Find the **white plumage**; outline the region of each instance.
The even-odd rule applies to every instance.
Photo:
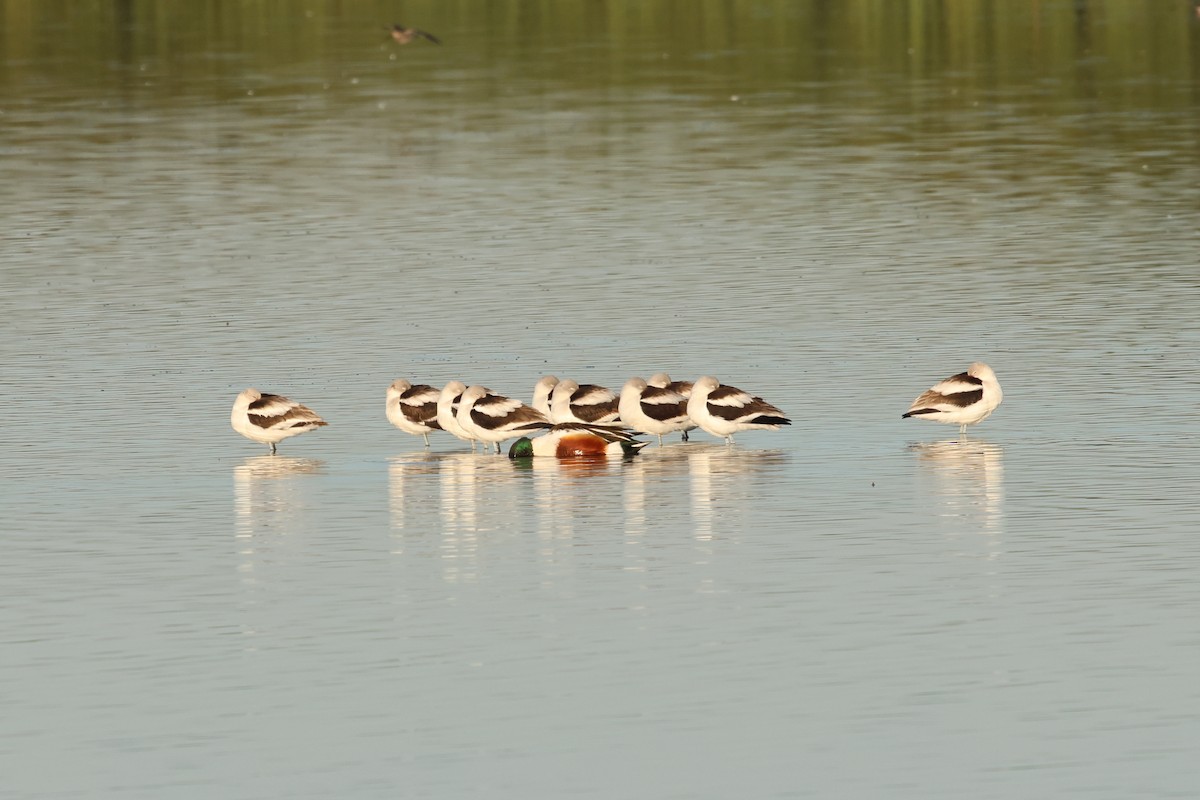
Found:
[[[918,396],[902,418],[917,417],[948,424],[959,424],[959,435],[965,435],[967,426],[981,422],[993,413],[1003,400],[1003,393],[993,370],[985,363],[977,362],[970,365],[966,372],[957,374],[938,383]]]
[[[694,383],[687,407],[689,416],[700,428],[713,435],[724,438],[728,444],[733,444],[733,434],[744,430],[759,429],[777,430],[781,425],[790,425],[791,421],[776,407],[757,397],[732,386],[723,386],[715,377],[705,376]]]
[[[441,391],[431,386],[422,384],[414,385],[403,379],[397,379],[388,387],[386,395],[386,416],[395,427],[409,434],[422,436],[426,447],[430,446],[428,433],[441,427],[437,420],[437,407]]]
[[[265,394],[254,388],[247,388],[236,397],[231,413],[231,425],[236,432],[253,441],[269,445],[273,456],[276,452],[276,446],[278,442],[328,424],[318,415],[309,408],[280,395]]]

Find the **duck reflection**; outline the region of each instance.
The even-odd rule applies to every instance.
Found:
[[[980,530],[1001,533],[1004,514],[1003,449],[998,445],[979,439],[956,440],[912,445],[911,450],[917,454],[922,476],[927,478],[939,508],[940,516],[966,519],[977,524]]]
[[[627,464],[627,459],[604,457],[557,458],[535,458],[512,460],[513,469],[521,473],[532,473],[532,491],[537,514],[537,530],[540,541],[568,540],[574,537],[577,519],[581,516],[588,517],[599,514],[601,509],[609,508],[611,501],[601,499],[604,492],[611,491],[612,484],[598,479],[605,475],[620,472]]]

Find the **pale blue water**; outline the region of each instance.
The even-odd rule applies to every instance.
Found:
[[[1197,657],[1200,320],[1194,116],[1119,117],[1159,147],[1129,152],[1118,139],[1036,142],[1070,120],[1052,107],[999,104],[918,136],[854,142],[849,125],[919,131],[921,115],[886,106],[798,108],[786,97],[748,97],[725,106],[630,88],[620,98],[510,91],[491,104],[423,92],[397,108],[364,68],[359,97],[333,113],[312,94],[216,103],[197,95],[143,108],[82,101],[69,111],[15,96],[7,99],[0,355],[5,363],[0,641],[0,787],[16,798],[537,797],[1191,797],[1199,783]],[[458,378],[527,399],[542,373],[611,385],[666,369],[688,380],[707,373],[761,394],[794,417],[790,429],[743,434],[732,450],[701,432],[625,463],[518,465],[436,437],[432,453],[385,422],[384,389],[396,376],[437,384]],[[962,443],[953,428],[898,418],[920,390],[982,358],[998,371],[1006,402]],[[331,426],[283,443],[275,459],[228,428],[232,398],[249,384],[306,402]],[[491,80],[483,62],[454,74],[460,86]],[[857,91],[881,101],[889,89],[864,77]]]

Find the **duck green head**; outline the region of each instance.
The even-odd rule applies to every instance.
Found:
[[[534,453],[532,441],[527,437],[522,437],[513,443],[508,454],[509,458],[515,459],[532,457]]]

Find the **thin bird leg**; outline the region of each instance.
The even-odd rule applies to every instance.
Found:
[[[276,446],[275,442],[270,444],[270,449],[271,455],[276,455]]]
[[[658,438],[658,442],[660,447],[663,447],[663,439],[662,435],[658,435],[657,438]]]
[[[422,434],[424,439],[424,446],[428,448],[429,446],[430,448],[430,443],[427,432],[423,432]]]
[[[682,441],[689,441],[689,436],[687,431],[686,430],[682,432]]]

